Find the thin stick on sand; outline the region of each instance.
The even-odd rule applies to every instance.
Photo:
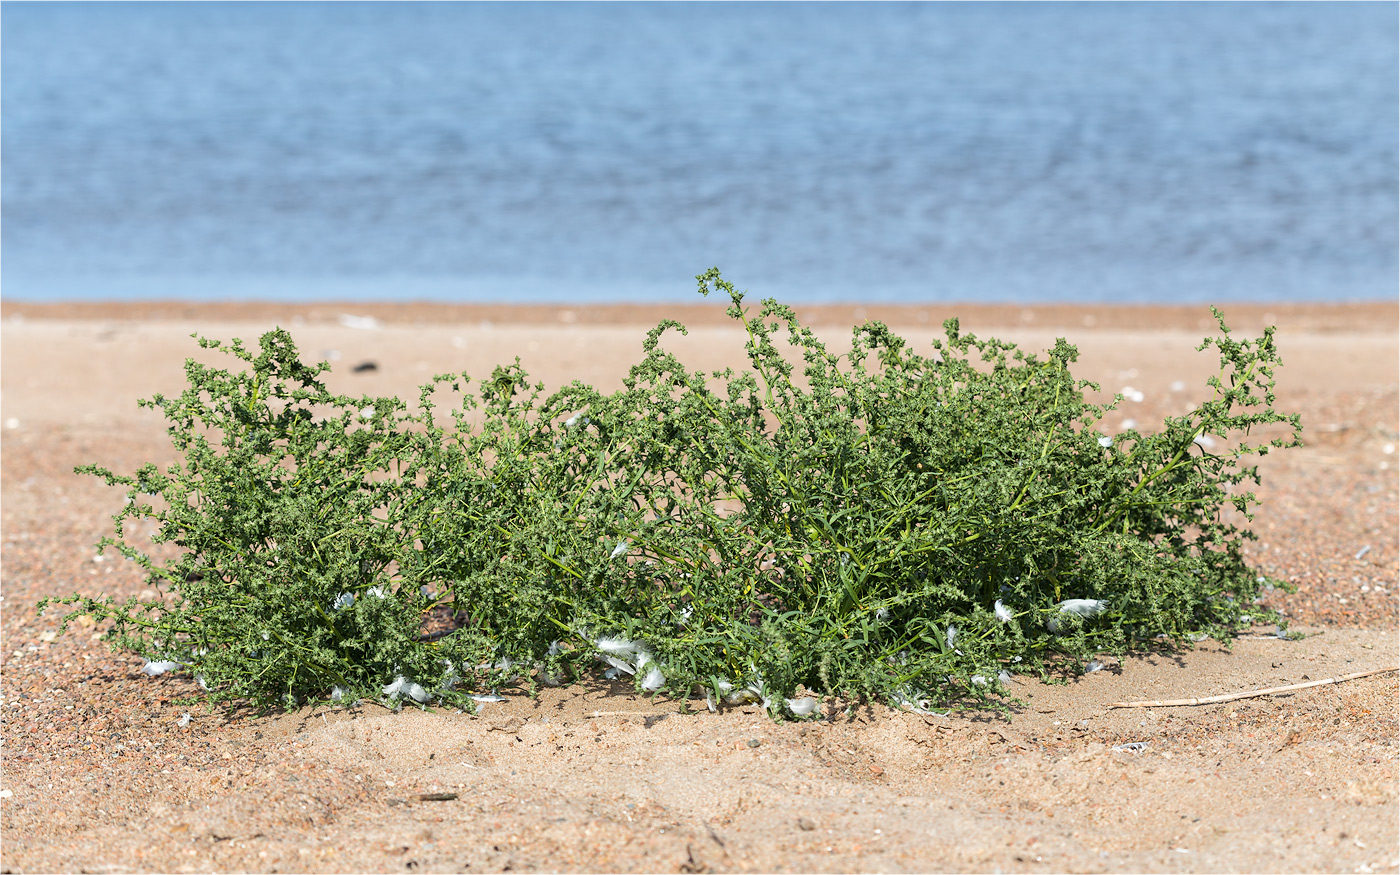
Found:
[[[1390,667],[1355,673],[1337,677],[1291,685],[1202,698],[1109,703],[1108,708],[1135,708],[1189,706],[1211,704],[1296,690],[1341,682],[1384,673],[1400,671],[1400,667]]]

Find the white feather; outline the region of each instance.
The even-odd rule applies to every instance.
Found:
[[[665,678],[659,667],[653,665],[643,680],[641,685],[643,689],[649,692],[654,692],[660,689],[665,683]]]
[[[632,658],[639,647],[636,643],[627,639],[607,637],[601,637],[594,641],[595,646],[600,650],[613,655],[624,658]]]
[[[1095,599],[1070,599],[1058,603],[1057,607],[1061,613],[1070,613],[1085,617],[1092,617],[1102,613],[1107,609],[1108,601]],[[1059,633],[1060,625],[1056,617],[1051,617],[1045,623],[1046,629],[1053,633]]]
[[[1012,618],[1012,612],[1003,603],[999,598],[994,604],[994,611],[997,619],[1002,623],[1009,622]]]
[[[805,716],[814,712],[818,705],[818,700],[814,697],[809,696],[796,699],[785,699],[785,703],[793,714],[797,716]]]
[[[150,676],[157,676],[181,667],[182,663],[171,661],[153,661],[147,660],[142,669],[143,673]]]
[[[409,697],[420,703],[426,703],[432,696],[420,685],[400,675],[390,684],[383,688],[384,695],[392,697]]]
[[[624,672],[630,675],[636,673],[636,669],[633,665],[626,661],[610,655],[601,655],[600,658],[612,666],[614,670]]]

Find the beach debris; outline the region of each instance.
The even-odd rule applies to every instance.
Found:
[[[1150,742],[1130,742],[1113,747],[1112,750],[1119,752],[1129,752],[1135,754],[1139,753],[1145,750]]]
[[[630,548],[630,540],[624,539],[615,546],[610,555],[610,559],[615,559],[626,554]]]
[[[1193,442],[1205,449],[1212,449],[1216,444],[1215,440],[1208,435],[1202,434],[1194,438]]]
[[[1002,600],[998,599],[994,604],[994,612],[997,619],[1002,623],[1009,622],[1013,616],[1011,610],[1004,605]]]
[[[331,606],[333,610],[342,610],[353,606],[356,597],[353,593],[343,592],[336,597]]]
[[[1004,669],[999,672],[998,677],[999,680],[1003,685],[1011,683],[1013,675]]]
[[[1132,402],[1139,402],[1143,401],[1145,396],[1143,392],[1131,386],[1125,386],[1119,391],[1124,398]]]
[[[958,635],[959,631],[954,625],[949,625],[946,630],[945,637],[947,648],[952,649]]]
[[[1354,560],[1361,560],[1371,549],[1371,545],[1366,543],[1354,556]]]
[[[1084,670],[1086,674],[1100,671],[1104,669],[1104,664],[1100,661],[1096,659],[1091,659],[1086,665]]]
[[[815,697],[809,696],[793,699],[785,699],[785,703],[791,712],[797,716],[806,716],[815,712],[819,703]]]
[[[459,798],[458,794],[454,792],[435,792],[429,793],[417,794],[417,799],[426,802],[439,802],[452,801]]]
[[[190,714],[187,712],[182,715],[182,716],[177,722],[178,725],[182,727],[187,726],[191,722],[192,718]]]
[[[1105,436],[1100,436],[1098,439],[1098,443],[1101,447],[1108,448],[1113,445],[1113,441],[1111,437]]]
[[[378,370],[378,366],[376,362],[372,360],[366,360],[357,364],[350,369],[354,373],[360,373],[373,372]]]
[[[496,703],[508,701],[507,699],[494,693],[487,695],[473,695],[469,697],[472,701],[479,703]]]

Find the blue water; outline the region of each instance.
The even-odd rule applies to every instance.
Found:
[[[1396,4],[978,4],[858,5],[114,4],[4,3],[0,8],[1,291],[7,299],[196,298],[584,301],[692,298],[695,274],[716,264],[741,287],[795,301],[1184,301],[1381,299],[1398,294],[1400,13]]]

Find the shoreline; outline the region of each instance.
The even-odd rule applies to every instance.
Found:
[[[537,325],[652,325],[669,317],[692,327],[729,324],[725,303],[715,297],[706,303],[608,304],[550,305],[545,304],[327,301],[301,302],[156,300],[36,302],[0,300],[0,318],[7,320],[118,321],[125,322],[286,320],[290,324],[338,324],[344,315],[369,317],[386,324],[468,324],[479,323]],[[924,304],[810,304],[793,306],[802,324],[815,326],[854,325],[871,319],[893,325],[928,325],[937,329],[947,318],[956,317],[966,326],[997,328],[1104,330],[1209,330],[1215,327],[1208,305],[1002,304],[931,302]],[[1400,326],[1400,300],[1332,303],[1240,302],[1220,306],[1233,329],[1256,332],[1272,323],[1281,331],[1395,333]],[[762,299],[752,296],[745,303],[757,309]]]

